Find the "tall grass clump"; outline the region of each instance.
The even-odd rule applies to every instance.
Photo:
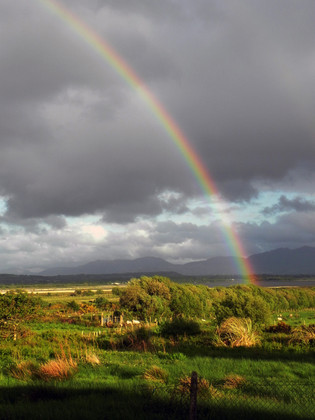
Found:
[[[145,380],[152,381],[156,381],[158,382],[165,383],[167,382],[168,374],[165,370],[155,365],[154,365],[145,370],[143,377]]]
[[[244,385],[246,381],[245,378],[240,375],[234,374],[229,374],[224,377],[224,381],[223,388],[228,389],[233,389],[240,388]]]
[[[198,377],[197,381],[198,397],[205,398],[218,398],[222,396],[222,393],[211,384],[209,382],[206,378]],[[183,396],[189,396],[191,388],[191,376],[185,376],[180,378],[176,387],[175,392]]]
[[[232,317],[227,319],[218,327],[217,331],[218,337],[217,341],[218,345],[222,345],[230,347],[249,347],[254,346],[260,343],[260,339],[257,333],[253,328],[251,319],[247,318],[240,318]]]
[[[37,373],[37,367],[33,362],[29,361],[20,361],[22,362],[14,363],[9,369],[9,373],[13,378],[26,381],[32,379]]]
[[[58,381],[69,379],[73,376],[76,371],[77,367],[77,363],[71,359],[57,358],[57,359],[49,361],[38,368],[37,374],[38,378],[45,381],[56,380],[60,380]]]
[[[307,326],[303,326],[295,328],[292,330],[292,334],[289,343],[296,344],[301,344],[315,346],[315,325],[314,325]]]

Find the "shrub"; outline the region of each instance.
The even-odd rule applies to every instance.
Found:
[[[278,322],[278,324],[270,326],[270,327],[266,329],[267,332],[276,333],[284,333],[288,334],[291,333],[292,327],[288,324],[284,323],[286,322],[280,321],[282,322]]]
[[[98,347],[98,348],[106,350],[111,349],[115,349],[116,347],[114,344],[113,340],[108,338],[108,337],[101,335],[96,338],[96,343]]]
[[[86,352],[85,357],[85,362],[93,366],[96,365],[100,365],[101,362],[100,361],[99,357],[94,353],[90,353]]]
[[[119,287],[115,286],[117,287],[113,287],[112,290],[112,294],[115,296],[120,296],[122,293],[123,289]]]
[[[29,361],[22,361],[22,362],[14,364],[9,368],[9,372],[12,377],[19,380],[28,380],[32,378],[37,372],[37,367],[33,362]]]
[[[183,318],[175,318],[175,319],[169,322],[165,322],[161,327],[160,331],[161,331],[162,336],[172,336],[191,335],[195,335],[200,333],[201,332],[199,323],[195,321],[191,320],[187,320]]]
[[[11,320],[19,320],[24,319],[28,317],[34,313],[42,304],[41,299],[31,296],[24,292],[17,292],[19,293],[12,292],[8,292],[3,295],[0,295],[0,320],[6,321]]]
[[[141,327],[140,328],[130,331],[113,342],[110,342],[111,347],[117,349],[124,349],[126,348],[132,350],[141,351],[145,351],[153,347],[150,339],[152,335],[152,331],[149,328]]]
[[[144,378],[145,379],[149,381],[156,381],[164,383],[166,382],[168,377],[168,373],[163,369],[157,366],[153,365],[153,366],[145,371],[143,376]]]
[[[214,387],[214,386],[209,383],[209,381],[204,378],[198,377],[197,382],[198,397],[205,398],[212,397],[216,398],[222,396],[221,392]],[[189,376],[184,376],[179,379],[177,386],[175,390],[175,391],[183,396],[189,396],[190,394],[191,382],[191,377]]]
[[[314,346],[315,344],[315,325],[311,325],[307,327],[305,326],[298,327],[292,330],[292,336],[289,342],[291,344],[302,344]]]
[[[261,342],[257,334],[253,329],[251,320],[248,318],[241,318],[231,317],[223,322],[217,330],[218,338],[218,344],[227,346],[232,347],[237,347],[241,346],[248,347],[256,345]]]
[[[68,308],[74,311],[78,311],[80,308],[79,304],[74,300],[73,300],[69,302],[68,301],[67,306]]]
[[[223,387],[227,389],[233,389],[240,388],[245,382],[246,381],[245,378],[239,375],[235,374],[229,374],[231,375],[228,375],[224,378],[224,382]]]
[[[180,360],[178,361],[184,360],[188,357],[187,356],[180,352],[170,353],[163,352],[159,351],[157,354],[160,359],[164,359],[174,361]]]
[[[57,358],[46,363],[40,366],[37,372],[38,378],[46,381],[55,380],[59,380],[59,381],[71,378],[74,374],[78,365],[71,359]]]
[[[94,302],[95,306],[100,309],[106,309],[110,304],[109,300],[104,297],[100,296],[101,297],[97,297]]]
[[[244,288],[229,291],[227,296],[223,300],[214,302],[213,307],[216,319],[219,324],[230,317],[245,318],[250,318],[253,324],[259,325],[269,323],[271,313],[269,305],[259,296],[250,295],[251,289],[248,290]]]

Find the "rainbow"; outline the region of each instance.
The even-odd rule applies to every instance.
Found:
[[[180,151],[194,176],[205,194],[210,199],[215,196],[219,199],[220,195],[214,182],[202,161],[184,134],[171,116],[134,71],[112,47],[92,29],[76,16],[72,12],[59,2],[55,0],[38,0],[41,4],[45,6],[62,21],[68,25],[82,40],[105,60],[125,81],[129,85],[137,91],[168,135]],[[237,268],[245,283],[255,283],[255,274],[249,263],[244,257],[245,253],[241,242],[237,234],[229,223],[222,221],[222,229],[223,235],[229,249],[234,257]]]

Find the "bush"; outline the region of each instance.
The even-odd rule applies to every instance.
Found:
[[[244,385],[246,381],[245,378],[239,375],[235,374],[230,374],[226,376],[225,375],[224,381],[223,388],[230,389],[235,389],[240,388]]]
[[[218,398],[222,397],[222,393],[218,390],[204,378],[198,377],[197,382],[198,393],[198,397],[205,398]],[[189,396],[191,387],[191,376],[185,376],[180,378],[176,388],[175,392],[180,394],[183,396]]]
[[[313,346],[315,345],[315,325],[311,325],[307,327],[303,326],[299,327],[292,330],[292,336],[289,342],[289,343],[296,344],[303,344]]]
[[[152,348],[151,340],[152,332],[149,328],[141,327],[140,328],[130,331],[122,336],[114,339],[106,340],[99,340],[98,343],[100,346],[100,348],[105,348],[109,345],[113,349],[126,349],[138,351],[146,351]]]
[[[78,311],[80,308],[79,304],[74,300],[73,300],[69,302],[68,301],[67,306],[68,308],[74,311]]]
[[[155,381],[164,383],[166,382],[168,377],[168,373],[163,369],[157,366],[154,365],[150,367],[152,368],[147,369],[144,373],[143,378],[149,381]]]
[[[119,287],[115,286],[117,287],[113,287],[112,290],[112,294],[115,296],[121,296],[121,295],[123,291],[123,289]]]
[[[24,319],[34,313],[42,304],[41,299],[31,296],[24,292],[20,292],[16,293],[12,292],[8,292],[3,295],[0,295],[0,320],[6,321],[11,320],[19,320]]]
[[[187,320],[183,318],[175,318],[175,319],[169,322],[165,322],[161,327],[160,331],[161,331],[162,336],[171,336],[192,335],[196,335],[200,333],[201,332],[199,323],[195,321],[191,320]]]
[[[11,376],[16,379],[25,381],[31,379],[37,372],[37,367],[33,362],[29,361],[24,361],[17,363],[13,363],[8,370]]]
[[[228,296],[226,296],[223,300],[214,302],[213,307],[218,324],[222,323],[226,319],[233,317],[242,318],[250,318],[253,324],[257,325],[268,324],[271,314],[270,308],[266,301],[264,301],[262,297],[250,295],[251,289],[242,289],[240,288],[235,291],[231,289]]]
[[[77,364],[71,359],[58,358],[58,359],[50,361],[40,366],[37,372],[38,378],[45,381],[56,380],[61,380],[70,379],[74,374],[76,370]]]
[[[161,351],[157,351],[157,356],[161,359],[175,361],[181,361],[186,360],[187,356],[181,352],[169,353]]]
[[[217,330],[218,336],[218,344],[231,347],[241,347],[239,346],[250,347],[256,345],[261,342],[257,334],[253,329],[251,320],[248,318],[241,318],[231,317],[223,322]]]
[[[286,322],[280,321],[282,322],[278,322],[278,324],[270,326],[270,327],[266,329],[267,332],[274,333],[284,333],[288,334],[291,333],[292,327],[288,324],[284,323]]]
[[[105,309],[109,307],[110,305],[110,304],[109,300],[104,297],[97,297],[94,301],[95,306],[99,309]]]

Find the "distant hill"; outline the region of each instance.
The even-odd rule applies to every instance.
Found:
[[[132,260],[126,260],[122,259],[114,260],[99,260],[75,267],[64,267],[48,269],[40,273],[40,275],[58,275],[91,274],[110,274],[133,273],[139,273],[166,272],[177,271],[173,268],[178,266],[168,262],[160,258],[150,257],[145,257]]]
[[[275,274],[284,275],[282,274],[295,275],[300,274],[311,275],[315,274],[315,248],[306,246],[296,249],[281,248],[271,251],[253,255],[248,258],[250,263],[253,268],[255,273],[260,274]]]
[[[96,275],[105,274],[141,273],[146,274],[161,274],[169,272],[178,273],[184,275],[236,275],[238,272],[235,261],[233,257],[215,257],[204,260],[192,262],[184,264],[172,264],[160,258],[150,257],[145,257],[132,260],[99,260],[75,267],[61,267],[48,269],[38,274],[46,276],[67,275],[90,274]],[[263,253],[251,255],[248,259],[256,274],[291,275],[305,274],[306,275],[315,275],[315,247],[304,247],[293,249],[283,248]]]

